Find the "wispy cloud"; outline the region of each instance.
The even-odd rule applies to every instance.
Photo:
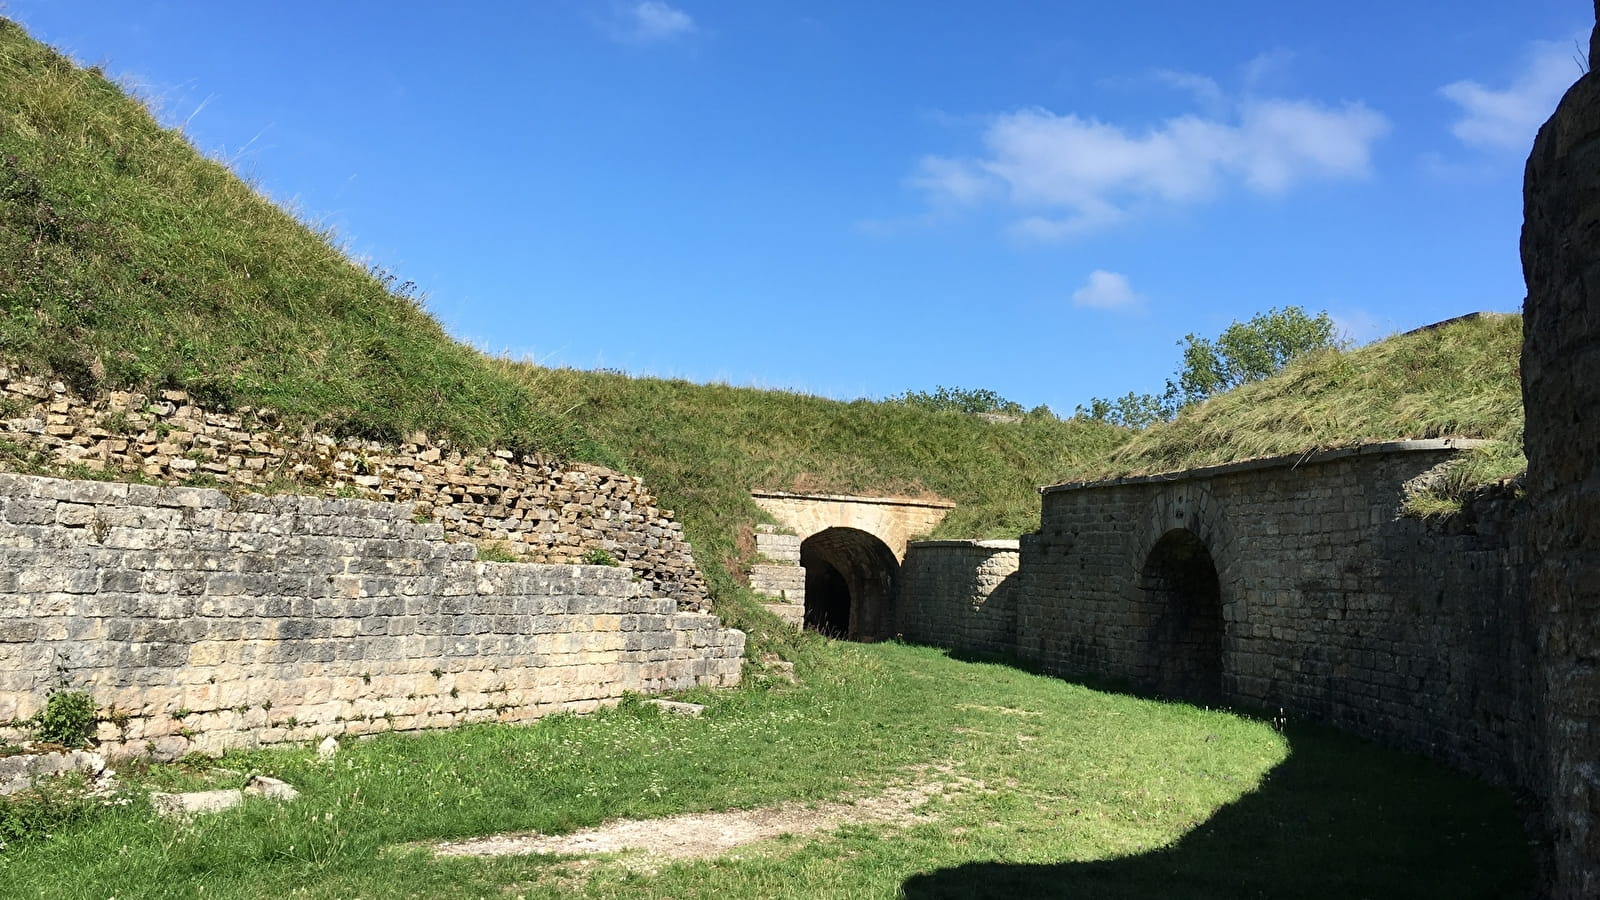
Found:
[[[1500,150],[1526,151],[1542,123],[1547,119],[1566,90],[1582,73],[1574,43],[1540,41],[1532,45],[1522,68],[1505,88],[1495,89],[1473,80],[1462,80],[1443,86],[1439,92],[1460,108],[1461,115],[1452,126],[1452,131],[1459,140],[1471,146]]]
[[[1389,130],[1387,118],[1358,102],[1329,106],[1309,100],[1258,98],[1230,101],[1213,80],[1189,73],[1161,72],[1162,81],[1190,92],[1208,112],[1177,116],[1140,132],[1090,117],[1035,108],[990,117],[982,133],[983,154],[971,157],[926,156],[908,179],[935,207],[1001,205],[1013,211],[1012,232],[1031,239],[1056,240],[1098,231],[1159,207],[1202,202],[1234,183],[1261,194],[1279,194],[1308,179],[1360,178],[1370,173],[1372,145]]]
[[[639,0],[622,4],[617,7],[611,29],[613,37],[621,41],[632,43],[657,43],[670,41],[690,35],[697,30],[697,25],[689,14],[660,0]]]
[[[1349,342],[1354,345],[1364,345],[1380,338],[1396,333],[1397,329],[1391,319],[1382,319],[1365,310],[1353,308],[1331,313],[1336,340]]]
[[[1132,289],[1127,277],[1119,273],[1096,269],[1089,276],[1087,282],[1073,293],[1072,300],[1075,306],[1098,309],[1113,310],[1135,309],[1143,307],[1143,298]]]

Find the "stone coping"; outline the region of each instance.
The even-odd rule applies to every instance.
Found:
[[[761,499],[797,500],[842,502],[864,504],[914,507],[938,509],[954,509],[956,505],[948,501],[905,498],[820,494],[806,494],[772,491],[752,491],[750,496]]]
[[[1087,482],[1072,482],[1040,487],[1040,494],[1117,486],[1183,481],[1272,468],[1293,468],[1330,462],[1357,456],[1368,456],[1415,452],[1433,452],[1466,450],[1494,443],[1490,440],[1461,438],[1403,440],[1369,443],[1350,447],[1307,453],[1265,457],[1171,472]]]
[[[963,539],[961,540],[932,540],[912,541],[908,543],[908,548],[921,548],[954,547],[987,549],[1005,551],[1016,551],[1020,549],[1020,541],[1013,539]]]

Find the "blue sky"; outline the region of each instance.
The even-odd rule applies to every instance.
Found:
[[[1535,131],[1579,72],[1577,40],[1593,25],[1589,0],[1298,3],[1272,2],[850,2],[782,0],[553,0],[464,4],[7,0],[3,12],[83,63],[97,63],[156,105],[160,117],[307,220],[334,229],[351,254],[417,282],[450,332],[483,348],[549,364],[791,389],[848,399],[944,385],[984,388],[1065,414],[1092,396],[1158,389],[1175,366],[1184,333],[1215,334],[1232,321],[1287,303],[1329,312],[1360,341],[1475,310],[1518,310],[1524,294],[1517,249],[1522,168]]]

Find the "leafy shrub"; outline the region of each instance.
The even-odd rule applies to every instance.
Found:
[[[45,707],[33,719],[35,737],[40,741],[60,744],[69,748],[86,747],[93,743],[97,723],[95,705],[92,697],[87,692],[58,690],[50,694]]]
[[[614,567],[620,565],[619,561],[610,553],[604,549],[596,548],[586,552],[583,557],[583,562],[588,565],[609,566]]]

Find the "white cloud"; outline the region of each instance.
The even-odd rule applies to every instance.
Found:
[[[691,34],[697,30],[696,24],[689,14],[660,0],[640,0],[623,6],[617,12],[617,26],[613,32],[618,39],[638,43],[651,43],[668,41]]]
[[[1160,82],[1191,94],[1199,105],[1208,112],[1226,110],[1228,103],[1224,92],[1215,80],[1207,76],[1174,70],[1160,69],[1153,74]]]
[[[1383,337],[1397,333],[1393,321],[1387,318],[1382,319],[1362,309],[1350,309],[1330,313],[1334,326],[1334,332],[1336,340],[1347,341],[1358,346],[1366,344]]]
[[[1127,278],[1123,274],[1102,270],[1095,270],[1090,275],[1086,283],[1072,294],[1074,306],[1112,310],[1137,308],[1143,305],[1143,298],[1132,290]]]
[[[1452,126],[1453,134],[1464,143],[1480,147],[1525,151],[1530,147],[1539,127],[1551,114],[1560,98],[1581,73],[1573,42],[1540,42],[1534,43],[1524,67],[1504,89],[1493,89],[1473,80],[1462,80],[1444,86],[1439,90],[1445,97],[1460,107],[1461,116]]]
[[[1304,100],[1251,99],[1236,103],[1228,116],[1182,115],[1141,133],[1077,114],[1058,115],[1045,109],[1028,109],[991,118],[982,137],[986,152],[974,158],[923,157],[910,181],[936,205],[977,205],[994,199],[1020,210],[1010,229],[1020,236],[1044,239],[1068,238],[1103,229],[1156,206],[1200,202],[1235,181],[1258,193],[1282,193],[1300,181],[1319,178],[1358,178],[1369,174],[1371,145],[1389,129],[1386,118],[1358,102],[1331,107]],[[1210,89],[1202,78],[1169,73],[1162,77],[1205,98]]]

